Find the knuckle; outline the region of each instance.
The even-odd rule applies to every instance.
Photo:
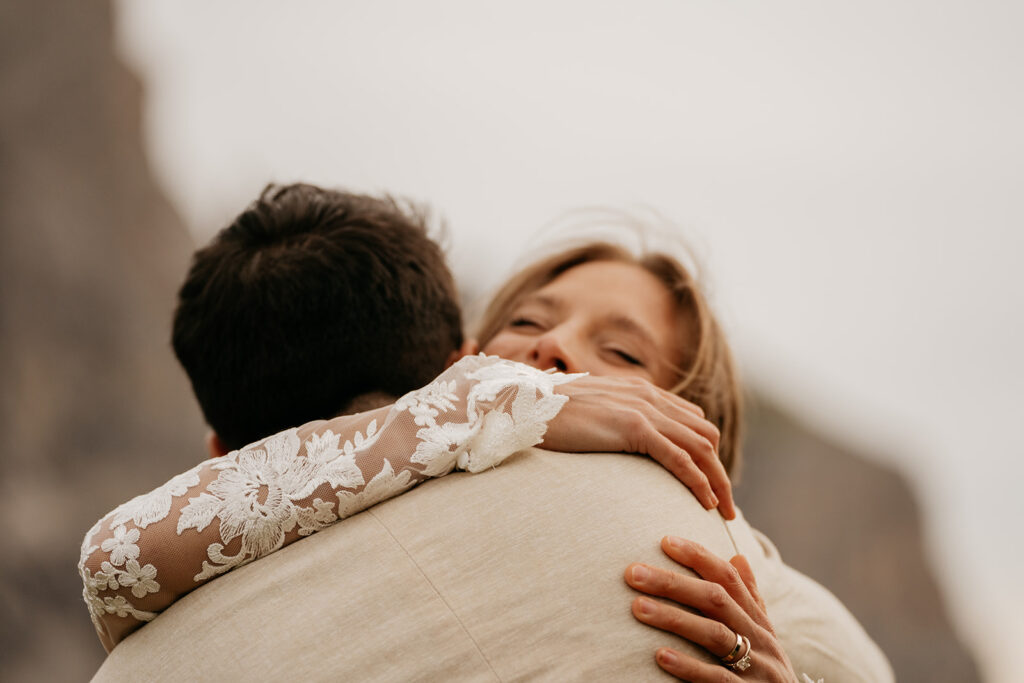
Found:
[[[714,424],[710,424],[709,429],[709,439],[712,443],[716,445],[720,443],[721,435],[720,429]]]
[[[685,594],[684,577],[676,572],[668,572],[667,575],[660,576],[663,586],[663,588],[667,596],[677,598]]]
[[[727,591],[720,585],[716,583],[710,583],[706,590],[706,602],[708,606],[716,610],[721,610],[727,605],[729,598]]]
[[[684,617],[682,611],[678,609],[666,610],[665,617],[665,624],[667,629],[678,634],[683,634],[685,627]]]
[[[762,627],[758,627],[756,631],[758,646],[761,651],[770,655],[774,659],[778,659],[784,654],[784,650],[771,629]]]
[[[737,569],[732,565],[724,562],[724,570],[726,574],[724,580],[729,586],[740,587],[744,585],[743,582],[742,577]]]
[[[709,440],[699,435],[696,442],[688,451],[690,458],[695,462],[707,462],[715,457],[715,451]]]
[[[702,490],[707,494],[711,494],[713,492],[713,488],[707,476],[703,471],[699,471],[700,482],[699,485]]]
[[[625,420],[625,425],[631,441],[639,445],[645,445],[650,442],[650,427],[647,419],[640,411],[632,410],[627,413]]]
[[[647,423],[646,417],[644,415],[639,409],[628,409],[625,419],[627,427],[628,428],[637,432],[643,430]]]

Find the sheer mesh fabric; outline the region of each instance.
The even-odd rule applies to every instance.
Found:
[[[189,591],[218,576],[402,492],[429,478],[442,476],[456,469],[477,472],[496,466],[513,453],[537,444],[567,398],[554,392],[554,388],[579,376],[544,372],[516,363],[482,355],[462,359],[428,386],[405,395],[394,404],[376,410],[314,422],[276,434],[220,458],[211,459],[118,507],[95,524],[84,537],[79,566],[85,601],[104,647],[110,651],[117,643]]]

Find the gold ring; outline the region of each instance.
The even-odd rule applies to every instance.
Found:
[[[719,658],[725,664],[730,664],[737,658],[743,646],[743,637],[737,633],[733,633],[736,637],[736,643],[732,650],[726,655]]]

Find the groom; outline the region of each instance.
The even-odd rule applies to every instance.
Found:
[[[741,550],[753,563],[770,614],[797,670],[834,681],[872,681],[892,679],[883,658],[849,614],[827,592],[782,564],[773,549],[740,520],[728,527],[651,460],[616,455],[579,457],[534,450],[482,475],[454,475],[433,481],[216,580],[190,594],[115,649],[94,680],[271,677],[378,680],[635,679],[663,676],[651,657],[659,644],[699,654],[700,648],[639,624],[628,614],[631,595],[620,574],[632,560],[672,567],[656,548],[656,540],[666,534],[684,535],[727,557]],[[464,346],[454,287],[439,249],[426,236],[420,216],[394,202],[299,185],[270,189],[196,258],[181,291],[173,342],[213,433],[208,444],[215,454],[311,419],[364,409],[431,380]]]

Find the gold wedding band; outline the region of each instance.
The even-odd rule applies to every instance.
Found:
[[[743,637],[737,633],[733,633],[736,637],[736,643],[732,650],[726,655],[719,658],[723,663],[727,665],[735,661],[743,647]]]

